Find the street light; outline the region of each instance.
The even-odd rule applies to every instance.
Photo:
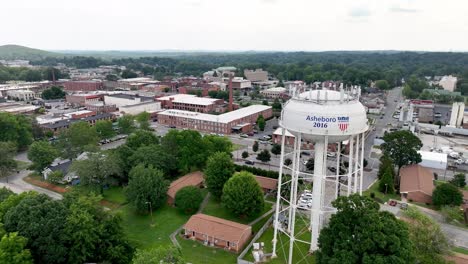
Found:
[[[151,226],[154,226],[154,221],[152,211],[152,206],[151,202],[145,202],[145,204],[149,204],[151,219]]]

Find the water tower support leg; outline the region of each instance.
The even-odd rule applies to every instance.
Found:
[[[353,157],[354,151],[353,153],[354,147],[354,138],[355,137],[351,136],[348,142],[349,149],[348,162],[348,171],[347,184],[348,182],[347,191],[347,195],[348,197],[351,193],[351,186],[353,178]]]
[[[281,194],[282,178],[284,162],[285,144],[285,130],[286,129],[282,128],[281,150],[280,159],[280,163],[278,180],[277,195],[276,208],[275,213],[274,228],[273,247],[272,258],[273,258],[277,257],[276,253],[277,239],[278,231],[279,223],[278,225],[279,216],[281,208]]]
[[[360,144],[360,137],[358,134],[356,137],[356,146],[355,161],[354,170],[355,170],[353,186],[353,193],[357,193],[358,182],[358,178],[360,170],[359,163],[360,165],[360,158],[359,154]]]
[[[315,155],[314,176],[313,189],[312,196],[313,194],[312,206],[312,210],[311,227],[312,231],[311,242],[311,246],[310,251],[314,251],[318,249],[318,240],[320,224],[320,219],[322,199],[322,195],[323,167],[324,165],[326,168],[326,159],[324,159],[324,154],[326,151],[327,145],[326,147],[325,142],[315,142]]]
[[[364,174],[363,167],[364,169],[364,158],[365,152],[364,154],[365,140],[365,132],[361,134],[362,139],[361,146],[361,170],[360,177],[359,190],[359,194],[362,195],[363,180]]]

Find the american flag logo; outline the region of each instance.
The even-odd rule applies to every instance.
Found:
[[[339,120],[338,125],[340,130],[342,131],[346,131],[348,128],[349,124],[349,120]]]

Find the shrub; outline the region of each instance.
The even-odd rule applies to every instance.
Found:
[[[449,205],[460,206],[463,201],[463,196],[460,190],[454,185],[450,183],[443,183],[445,184],[438,185],[433,192],[432,198],[433,200],[434,205],[438,206]]]
[[[194,186],[186,186],[181,189],[176,193],[175,200],[175,206],[183,212],[187,214],[192,214],[198,211],[200,205],[203,199],[203,197],[200,189]]]

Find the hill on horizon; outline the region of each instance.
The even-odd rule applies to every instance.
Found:
[[[0,48],[0,59],[7,60],[23,59],[24,60],[32,60],[41,59],[47,57],[54,57],[63,56],[63,54],[36,49],[18,45],[2,45]]]

